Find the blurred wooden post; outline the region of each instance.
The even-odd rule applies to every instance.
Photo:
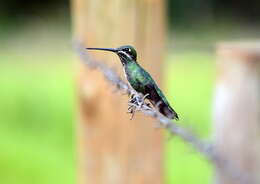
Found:
[[[247,174],[252,182],[250,183],[260,183],[260,43],[256,44],[248,43],[224,43],[219,45],[217,52],[218,58],[218,78],[216,90],[215,107],[215,139],[217,147],[224,154],[226,158],[230,160],[234,166]],[[225,174],[218,170],[216,178],[218,184],[233,184],[238,183],[227,178]]]
[[[128,97],[113,92],[114,88],[107,83],[99,72],[90,70],[81,64],[79,67],[78,84],[79,106],[79,122],[77,131],[78,135],[80,182],[82,184],[148,184],[158,184],[163,183],[163,151],[162,132],[154,129],[154,125],[151,119],[137,114],[132,122],[129,120],[130,116],[127,112],[127,107]],[[133,45],[138,50],[138,61],[160,82],[160,69],[162,65],[164,44],[164,0],[111,0],[107,1],[93,0],[72,0],[72,12],[74,28],[74,38],[82,40],[86,46],[93,47],[116,47],[127,44]],[[122,73],[122,67],[118,57],[112,53],[97,51],[88,53],[99,59],[105,61],[110,65],[116,67],[117,71]]]

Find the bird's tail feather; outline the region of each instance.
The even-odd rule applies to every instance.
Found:
[[[179,118],[177,113],[168,105],[162,102],[162,103],[159,104],[158,108],[160,113],[169,118],[169,119],[173,119],[178,120]]]

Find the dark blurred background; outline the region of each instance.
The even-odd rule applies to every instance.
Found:
[[[71,47],[71,22],[69,1],[57,0],[34,1],[30,0],[9,0],[1,3],[0,10],[0,103],[0,183],[9,184],[27,184],[31,183],[44,184],[60,183],[67,184],[76,183],[76,167],[74,111],[75,107],[74,96],[74,74],[73,53]],[[215,72],[215,62],[214,47],[219,40],[259,39],[260,27],[260,1],[228,0],[167,0],[167,7],[168,31],[166,57],[164,74],[166,94],[172,102],[174,98],[174,107],[181,113],[182,121],[205,139],[209,139],[211,128],[211,111]],[[165,162],[166,176],[166,183],[205,184],[212,180],[212,167],[191,149],[176,138],[171,141],[166,141],[166,158]]]
[[[196,1],[188,0],[168,0],[169,20],[171,25],[194,24],[198,24],[197,21],[201,22],[205,22],[212,21],[212,23],[225,19],[228,21],[232,20],[241,21],[241,23],[248,23],[255,24],[259,22],[258,19],[260,14],[259,10],[260,6],[260,1],[227,0],[228,1],[220,0],[200,0]],[[196,20],[194,23],[194,18]]]
[[[225,19],[232,20],[238,20],[244,23],[259,24],[260,8],[260,2],[256,0],[247,1],[239,0],[200,0],[196,1],[188,0],[168,0],[167,5],[169,20],[170,25],[174,25],[176,26],[188,24],[196,24],[199,22],[203,22],[212,21],[214,22]],[[38,1],[28,0],[23,1],[15,0],[5,1],[5,2],[1,4],[0,10],[1,20],[4,21],[12,21],[20,23],[26,19],[30,19],[34,16],[40,16],[46,14],[55,14],[60,10],[64,15],[69,16],[69,1],[63,0],[47,0],[42,3]]]

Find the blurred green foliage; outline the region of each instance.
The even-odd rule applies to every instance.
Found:
[[[57,64],[54,58],[50,56],[43,61],[38,60],[42,60],[40,55],[36,58],[32,58],[28,61],[18,56],[5,56],[1,55],[0,60],[5,62],[0,63],[0,82],[1,86],[0,97],[1,102],[0,109],[0,182],[6,184],[39,183],[37,184],[65,183],[75,183],[75,170],[74,125],[72,124],[74,117],[73,89],[71,65]],[[71,58],[61,57],[65,61]],[[33,63],[36,61],[42,63]]]
[[[203,51],[187,51],[168,55],[164,75],[165,80],[166,92],[175,109],[180,115],[180,125],[184,126],[193,131],[201,137],[206,139],[209,135],[211,128],[211,115],[212,99],[215,71],[214,63],[215,59],[211,53]],[[193,150],[189,145],[185,144],[177,137],[171,137],[166,143],[166,158],[165,162],[166,166],[166,183],[170,184],[174,183],[197,184],[204,184],[211,183],[212,177],[212,168],[210,164],[204,160],[204,158]]]
[[[69,31],[61,23],[58,27],[55,22],[46,25],[41,23],[32,25],[28,24],[23,27],[16,26],[17,29],[5,28],[5,37],[0,37],[0,40],[3,46],[0,52],[0,149],[0,183],[11,184],[26,184],[33,183],[44,184],[59,183],[68,184],[75,183],[75,175],[76,171],[75,156],[74,107],[72,54],[69,47],[70,41]]]

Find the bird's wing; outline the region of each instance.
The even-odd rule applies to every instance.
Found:
[[[139,77],[143,79],[142,83],[144,84],[144,89],[143,91],[144,95],[149,94],[147,97],[147,99],[149,99],[154,106],[158,106],[158,109],[160,113],[171,119],[175,119],[178,120],[178,116],[177,114],[171,107],[163,93],[159,88],[148,72],[146,72],[143,68],[142,71],[142,77]],[[144,80],[143,78],[145,78]]]
[[[177,120],[179,119],[177,114],[171,107],[166,98],[162,92],[155,83],[153,84],[149,84],[145,86],[146,95],[148,93],[149,95],[147,97],[152,103],[154,106],[158,107],[159,112],[166,116],[167,117],[171,119],[175,119]]]

